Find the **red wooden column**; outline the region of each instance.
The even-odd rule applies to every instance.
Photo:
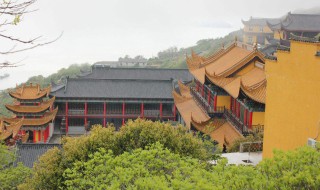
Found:
[[[244,125],[247,125],[247,109],[244,109]]]
[[[217,95],[214,95],[214,111],[218,110],[217,109]]]
[[[125,118],[125,102],[123,102],[122,107],[122,125],[124,125],[125,121],[124,116]]]
[[[204,97],[204,85],[202,83],[201,88],[202,92],[201,93],[202,97]]]
[[[144,103],[142,101],[141,106],[141,118],[144,118]]]
[[[33,131],[33,143],[36,143],[36,132],[38,131],[34,130]]]
[[[85,102],[84,107],[84,118],[85,116],[84,120],[86,120],[84,122],[86,126],[87,124],[87,117],[88,109],[87,102]]]
[[[160,118],[162,118],[163,114],[163,105],[164,104],[160,103],[160,111],[159,109],[160,113]]]
[[[196,81],[196,91],[199,92],[199,83],[200,82]]]
[[[176,107],[174,103],[173,105],[173,111],[174,121],[176,121]]]
[[[68,126],[69,128],[68,123],[68,102],[66,102],[65,105],[66,109],[65,110],[65,115],[66,119],[65,117],[66,127],[66,133],[68,133]]]
[[[103,107],[104,105],[103,110],[103,126],[106,127],[106,107],[107,109],[106,105],[107,107],[106,102],[104,102]]]
[[[249,129],[252,129],[252,122],[253,112],[249,112],[249,127],[248,125]]]

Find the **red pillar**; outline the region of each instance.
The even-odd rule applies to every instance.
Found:
[[[176,121],[176,107],[174,103],[173,105],[173,111],[174,121]]]
[[[66,106],[65,114],[66,118],[65,117],[66,127],[66,133],[68,133],[68,103],[67,101],[65,106]]]
[[[252,122],[253,112],[250,112],[250,114],[249,118],[250,116],[249,120],[250,118],[249,123],[249,127],[248,125],[249,129],[252,129]]]
[[[104,102],[103,113],[103,126],[106,127],[106,102]]]
[[[215,95],[214,98],[214,111],[218,110],[217,109],[217,95]]]
[[[247,125],[247,109],[244,109],[244,125]]]
[[[123,102],[122,107],[122,118],[123,116],[122,121],[122,125],[124,125],[125,121],[124,117],[125,115],[125,102]]]
[[[84,107],[84,111],[85,119],[84,117],[85,121],[84,120],[85,124],[86,126],[87,124],[87,115],[88,111],[87,102],[85,102]]]
[[[36,143],[36,135],[37,131],[35,130],[33,130],[33,143]]]
[[[164,104],[160,103],[160,111],[159,109],[160,113],[160,118],[162,118],[163,114],[163,105]]]
[[[199,92],[199,83],[200,82],[196,81],[196,91]]]
[[[141,118],[145,117],[144,116],[144,103],[141,103]]]
[[[204,97],[204,85],[202,84],[201,88],[202,92],[201,93],[202,97]]]

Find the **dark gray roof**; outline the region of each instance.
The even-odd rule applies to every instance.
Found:
[[[251,26],[249,25],[262,26],[266,26],[267,24],[267,22],[271,24],[276,24],[280,22],[280,19],[278,18],[256,18],[252,17],[247,21],[242,20],[242,22],[244,25],[248,25]]]
[[[99,67],[93,67],[92,69],[92,73],[89,74],[84,76],[81,76],[81,78],[102,79],[133,79],[154,80],[166,80],[175,79],[185,81],[189,81],[193,78],[188,69],[165,69],[143,68],[121,68]]]
[[[258,50],[260,51],[265,55],[272,55],[276,52],[278,44],[271,44],[269,45],[268,45],[265,47]]]
[[[269,27],[273,29],[281,29],[289,31],[296,31],[315,32],[320,32],[320,15],[312,14],[294,14],[288,13],[288,14],[282,21],[278,23],[274,23],[268,22]]]
[[[16,163],[21,162],[26,166],[32,168],[34,163],[34,162],[38,161],[38,158],[46,152],[46,151],[55,147],[61,148],[61,144],[44,144],[46,143],[38,144],[27,143],[25,144],[17,144],[16,161]]]
[[[172,80],[124,80],[116,79],[118,80],[106,79],[92,79],[80,78],[78,79],[68,79],[66,87],[51,93],[52,96],[70,98],[68,97],[87,98],[112,98],[117,99],[126,98],[149,99],[172,99],[172,94],[173,87]]]

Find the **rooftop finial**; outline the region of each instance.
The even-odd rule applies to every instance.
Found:
[[[235,37],[235,44],[238,40],[238,38],[236,34]]]
[[[256,50],[257,50],[257,43],[255,43],[257,42],[253,43],[253,49]]]
[[[225,47],[224,41],[221,45],[221,49],[224,49]]]

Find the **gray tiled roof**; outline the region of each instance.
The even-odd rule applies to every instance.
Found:
[[[283,22],[282,23],[282,27],[286,29],[286,30],[295,31],[320,31],[320,15],[299,14],[288,14],[288,15],[287,19]]]
[[[98,79],[80,78],[78,79],[68,79],[66,87],[51,93],[52,96],[56,96],[56,98],[62,97],[67,98],[71,97],[84,98],[114,98],[118,99],[125,98],[151,99],[172,99],[172,95],[171,95],[173,88],[172,80],[124,80],[116,79],[118,80],[106,79]]]
[[[288,13],[288,14],[281,22],[277,23],[272,23],[268,21],[268,25],[273,29],[282,29],[290,31],[297,31],[316,32],[320,32],[320,15],[310,14],[294,14]]]
[[[248,25],[263,26],[267,25],[267,22],[271,24],[276,24],[280,22],[280,19],[278,18],[257,18],[251,17],[250,20],[246,21],[242,20],[242,22],[244,25]]]
[[[93,67],[91,73],[87,75],[83,76],[80,77],[82,78],[103,79],[135,79],[156,80],[165,80],[176,79],[184,81],[188,81],[192,80],[192,76],[188,70],[189,69],[165,69],[143,68],[123,68],[97,67]]]
[[[27,144],[17,144],[17,148],[16,157],[17,157],[16,162],[21,162],[26,166],[32,169],[34,162],[38,161],[38,158],[42,155],[48,150],[55,147],[61,148],[61,144],[48,144],[44,143],[40,144],[35,144],[29,143],[31,144],[25,143]]]

